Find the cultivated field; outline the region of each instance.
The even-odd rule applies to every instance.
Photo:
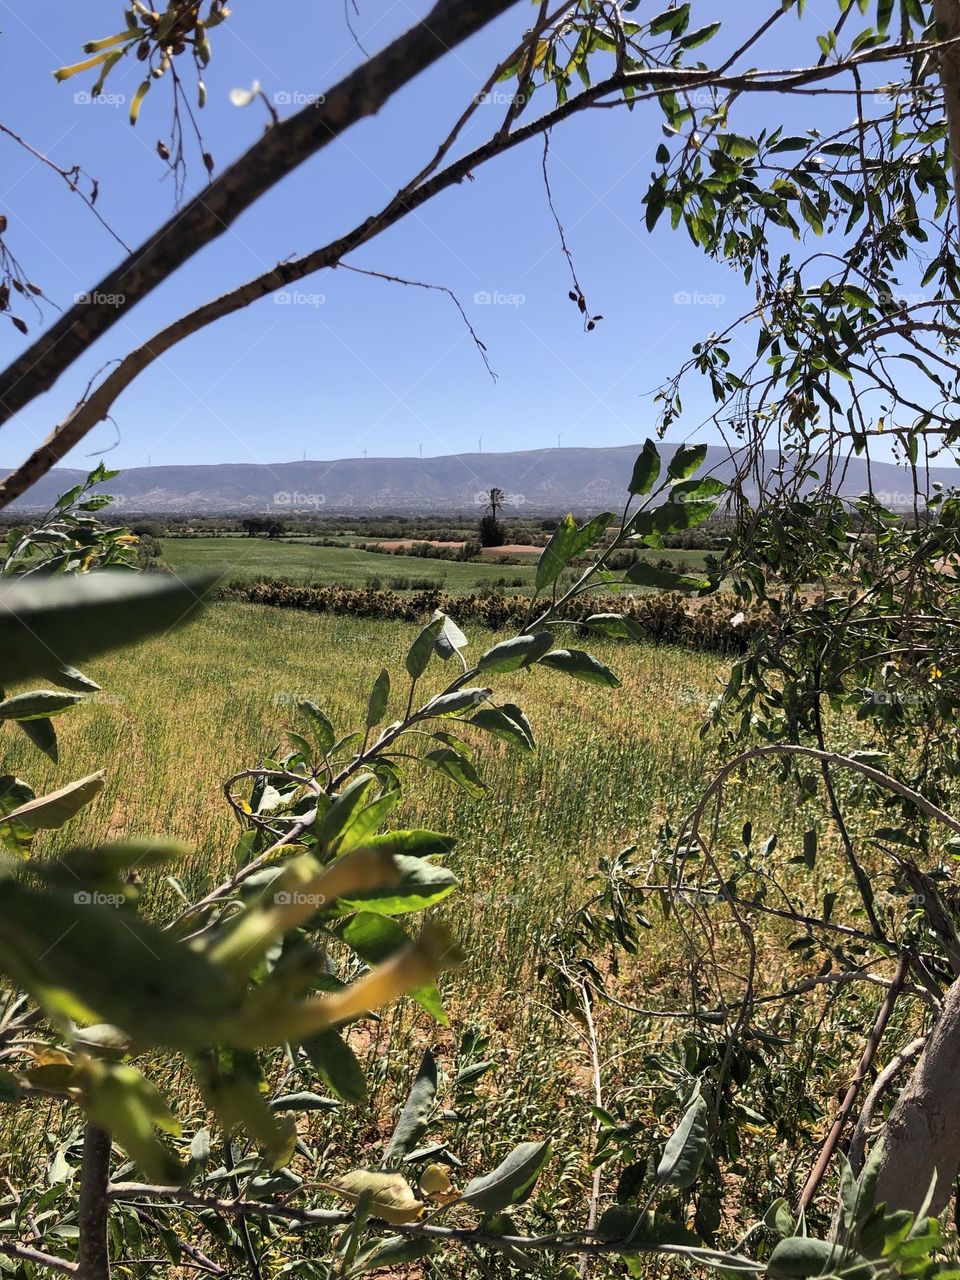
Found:
[[[621,690],[597,689],[546,670],[493,678],[499,692],[525,707],[540,744],[534,757],[513,754],[495,739],[478,739],[476,761],[490,794],[476,802],[435,775],[409,764],[405,799],[392,824],[457,831],[460,841],[450,860],[463,885],[444,910],[467,952],[465,968],[441,981],[453,1025],[444,1029],[409,1000],[353,1032],[350,1040],[366,1062],[373,1095],[362,1124],[348,1110],[312,1113],[306,1120],[312,1140],[326,1144],[325,1166],[307,1172],[318,1178],[376,1156],[424,1047],[432,1046],[446,1075],[446,1106],[461,1118],[438,1133],[471,1169],[524,1138],[555,1133],[559,1156],[538,1203],[558,1221],[581,1213],[593,1141],[592,1090],[587,1043],[577,1019],[555,1011],[539,965],[556,952],[551,941],[570,912],[597,891],[597,863],[635,842],[639,866],[646,868],[660,823],[679,819],[703,783],[708,765],[696,730],[717,687],[718,659],[666,647],[630,647],[600,640],[592,648],[621,673]],[[9,728],[7,766],[42,790],[108,765],[109,781],[99,800],[56,837],[39,837],[38,848],[48,854],[65,842],[158,834],[183,840],[194,852],[174,871],[191,899],[230,871],[237,830],[220,793],[223,774],[256,763],[280,742],[297,697],[310,696],[323,706],[341,733],[361,723],[370,684],[385,664],[395,678],[395,702],[404,686],[403,658],[416,627],[400,623],[315,615],[239,604],[217,604],[194,625],[89,665],[105,692],[59,719],[62,763],[56,769]],[[644,908],[651,920],[636,961],[602,948],[594,956],[623,1000],[645,1006],[683,1008],[687,1000],[683,935],[653,901]],[[606,1106],[646,1115],[657,1100],[649,1085],[649,1053],[662,1053],[677,1024],[637,1018],[614,1008],[598,1008]],[[21,1112],[10,1176],[15,1178],[64,1137],[45,1107],[25,1126]],[[774,794],[739,787],[732,817],[741,823],[747,806],[763,830],[796,828]],[[172,1077],[161,1062],[152,1066],[185,1122],[202,1123],[200,1107],[183,1074]],[[174,913],[178,894],[159,872],[145,886],[152,909]],[[455,1072],[483,1060],[493,1064],[470,1089],[452,1084]],[[474,636],[471,651],[481,652],[493,639],[486,631]],[[496,1105],[478,1107],[473,1089]]]
[[[502,564],[491,562],[491,553],[482,561],[463,562],[371,552],[348,546],[319,546],[261,538],[225,536],[209,537],[166,538],[163,542],[163,557],[178,573],[214,570],[229,578],[277,577],[300,584],[362,587],[377,579],[386,589],[407,590],[434,586],[453,594],[467,594],[499,582],[516,591],[531,587],[536,570],[532,563]],[[666,552],[651,552],[645,557],[654,561],[666,557],[684,569],[703,565],[704,552],[678,550]]]

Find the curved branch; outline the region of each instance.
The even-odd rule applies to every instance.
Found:
[[[882,771],[855,759],[837,753],[794,744],[771,744],[748,749],[737,755],[720,769],[702,795],[691,817],[690,832],[696,836],[706,807],[712,797],[719,791],[727,777],[742,765],[753,759],[771,756],[798,756],[812,759],[856,772],[880,786],[893,791],[911,803],[923,813],[946,826],[956,834],[960,834],[960,821],[930,801],[920,793]]]
[[[447,52],[515,4],[517,0],[439,0],[424,19],[328,91],[322,98],[269,130],[230,167],[93,288],[90,295],[107,301],[75,305],[0,375],[0,425],[46,389],[98,338],[109,330],[130,309],[207,244],[221,236],[243,211],[284,177],[363,118],[375,114],[393,94]]]
[[[0,484],[0,509],[8,505],[40,479],[104,418],[122,391],[153,362],[190,335],[284,287],[328,267],[336,266],[344,256],[376,237],[440,193],[471,176],[474,169],[534,137],[542,136],[564,119],[595,104],[597,99],[628,85],[648,90],[635,96],[634,102],[677,88],[694,89],[705,85],[777,92],[784,86],[779,73],[720,74],[707,70],[653,69],[614,75],[505,136],[497,135],[419,184],[405,186],[378,214],[372,215],[344,235],[302,257],[285,262],[176,320],[121,361],[95,392],[80,402],[27,459]],[[12,373],[0,374],[0,426],[9,414],[4,411],[12,403],[25,404],[48,385],[38,386],[28,394],[19,391],[14,402],[4,389]],[[852,62],[789,71],[790,83],[849,70]],[[858,64],[893,50],[868,51],[852,60]],[[110,279],[98,286],[98,292],[113,288]],[[99,307],[80,309],[99,313]],[[63,320],[77,313],[75,307]],[[21,366],[24,356],[11,370]],[[504,8],[506,0],[496,0]]]
[[[865,1100],[849,1144],[848,1159],[854,1175],[858,1175],[861,1171],[870,1127],[880,1099],[899,1072],[921,1053],[926,1043],[928,1036],[921,1036],[910,1042],[892,1058],[890,1062],[881,1070]]]

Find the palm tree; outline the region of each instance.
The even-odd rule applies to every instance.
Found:
[[[494,487],[489,490],[487,507],[491,514],[493,521],[497,521],[498,510],[506,503],[506,496],[502,489],[498,487]]]

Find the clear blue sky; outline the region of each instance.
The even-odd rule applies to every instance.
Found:
[[[554,132],[551,148],[551,184],[590,307],[606,318],[588,335],[567,296],[569,277],[543,191],[539,141],[492,162],[350,258],[356,265],[446,285],[457,293],[484,343],[499,381],[492,383],[453,304],[444,296],[329,270],[296,286],[301,299],[283,305],[268,299],[189,340],[151,368],[116,404],[115,426],[105,422],[67,460],[82,467],[106,446],[108,465],[322,458],[472,452],[482,436],[483,451],[632,443],[652,432],[656,410],[645,394],[679,364],[697,338],[731,320],[750,298],[730,271],[705,259],[682,232],[645,233],[641,203],[662,135],[659,109],[644,103],[636,111],[587,111]],[[492,67],[517,40],[534,10],[520,5],[394,98],[377,119],[361,123],[295,173],[109,332],[87,359],[5,431],[0,460],[10,466],[61,418],[99,367],[134,347],[177,315],[276,263],[325,243],[376,209],[421,166]],[[136,129],[126,122],[129,98],[142,76],[132,59],[113,70],[106,92],[126,99],[115,104],[83,102],[94,74],[55,84],[51,70],[80,59],[83,41],[119,30],[121,5],[113,0],[66,6],[0,0],[5,93],[0,118],[65,168],[75,163],[100,180],[99,210],[129,245],[137,244],[173,210],[174,190],[153,148],[169,127],[169,95],[163,82],[149,94]],[[266,93],[292,99],[322,91],[360,60],[337,0],[237,0],[234,16],[213,33],[214,57],[206,75],[210,101],[198,118],[220,167],[254,141],[266,121],[262,106],[233,107],[228,91],[259,81]],[[31,277],[64,308],[118,260],[122,251],[57,177],[1,137],[0,206],[11,221],[7,239]],[[818,0],[802,24],[788,15],[757,56],[759,64],[815,62],[815,34],[836,19],[836,0]],[[428,8],[425,4],[359,2],[358,31],[370,51],[380,47]],[[700,390],[686,396],[686,415],[673,438],[693,433],[710,404]],[[734,22],[741,31],[763,20],[772,1],[746,0]],[[4,324],[0,357],[6,363],[27,341]],[[480,111],[472,137],[489,130],[504,107],[490,104]],[[792,104],[793,126],[812,120],[810,103]],[[203,169],[192,150],[190,189],[196,189]],[[697,295],[706,302],[677,303],[676,294]],[[748,111],[770,111],[763,99]]]

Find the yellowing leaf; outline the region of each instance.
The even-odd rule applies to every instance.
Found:
[[[17,822],[31,830],[44,829],[58,829],[95,798],[104,785],[104,774],[102,770],[94,774],[67,785],[53,792],[29,801],[4,816],[2,821],[6,823]]]
[[[418,1200],[408,1183],[400,1174],[358,1170],[339,1179],[331,1188],[339,1197],[354,1207],[363,1195],[369,1193],[369,1215],[392,1224],[401,1224],[411,1222],[419,1218],[424,1208],[424,1203]]]

